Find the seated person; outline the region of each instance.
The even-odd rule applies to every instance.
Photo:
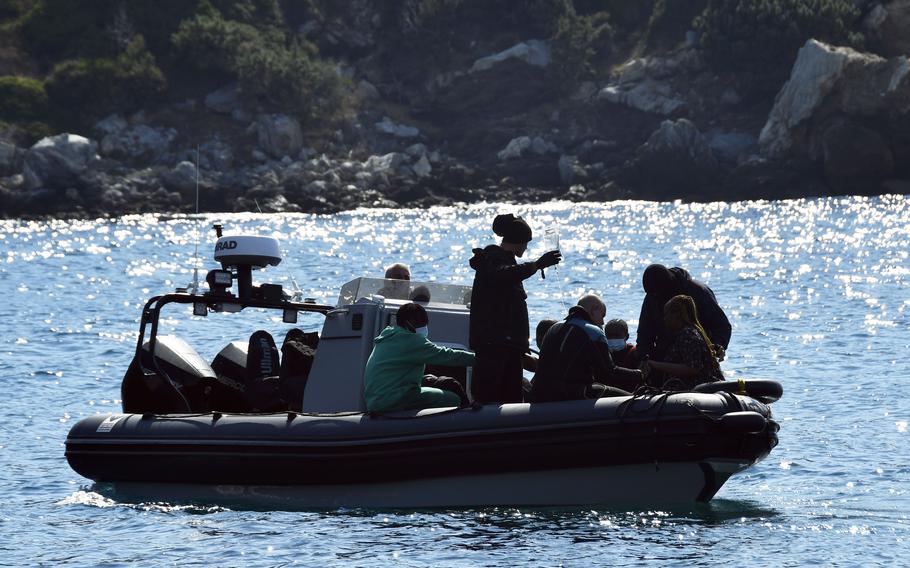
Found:
[[[425,364],[455,366],[471,366],[474,362],[474,354],[468,351],[439,347],[427,339],[428,314],[423,307],[415,303],[408,303],[399,308],[396,319],[397,325],[386,327],[374,341],[374,347],[366,366],[364,378],[364,394],[368,411],[385,412],[399,410],[444,407],[458,407],[462,402],[460,396],[454,392],[424,385]]]
[[[411,292],[408,299],[414,302],[426,303],[430,302],[431,294],[429,288],[425,285],[418,285]]]
[[[547,332],[556,323],[556,320],[548,319],[543,319],[538,324],[536,330],[536,342],[538,347],[537,351],[531,350],[531,353],[525,354],[523,358],[523,369],[532,372],[536,372],[538,368],[539,358],[533,355],[535,352],[538,356],[543,344],[543,339]]]
[[[556,320],[550,319],[543,319],[537,324],[535,335],[538,348],[537,352],[538,356],[542,347],[545,335],[556,322]],[[539,358],[527,353],[524,357],[523,366],[524,370],[537,373],[539,364]],[[526,402],[532,402],[531,394],[533,382],[522,376],[522,384],[523,400]]]
[[[642,384],[643,378],[641,371],[616,366],[611,358],[605,334],[601,327],[607,310],[601,299],[595,295],[586,295],[579,300],[577,305],[571,308],[565,321],[553,325],[543,339],[538,370],[532,384],[532,401],[539,402],[581,399],[628,395]]]
[[[395,263],[388,267],[385,272],[385,279],[392,281],[385,283],[377,292],[377,294],[389,299],[408,299],[408,295],[410,290],[410,283],[411,274],[408,266],[402,263]]]
[[[666,390],[684,391],[693,389],[698,384],[723,380],[714,346],[699,321],[695,303],[691,296],[677,295],[669,300],[664,307],[664,326],[672,335],[672,341],[661,361],[647,360],[642,369],[648,374],[654,370],[663,373],[662,387]]]
[[[618,366],[628,368],[637,368],[640,363],[636,354],[636,346],[629,342],[629,332],[627,322],[621,319],[612,319],[606,323],[604,330],[611,356],[614,362]]]

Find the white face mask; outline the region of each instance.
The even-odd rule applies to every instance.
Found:
[[[626,345],[626,339],[609,339],[608,337],[607,341],[608,347],[611,352],[621,351],[621,350],[625,349]]]
[[[415,333],[421,336],[426,338],[428,335],[428,328],[427,326],[423,326],[415,329]]]

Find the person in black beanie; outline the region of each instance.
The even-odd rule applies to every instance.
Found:
[[[703,283],[696,280],[684,269],[679,267],[669,268],[659,264],[651,264],[644,270],[642,284],[646,295],[643,301],[639,321],[637,338],[636,353],[640,359],[661,359],[675,336],[667,330],[664,321],[664,305],[676,295],[686,295],[693,298],[697,309],[697,317],[715,348],[718,360],[723,361],[725,353],[731,339],[732,329],[730,322],[718,303],[713,290]]]
[[[470,264],[475,273],[470,306],[470,346],[476,355],[472,378],[472,393],[475,401],[481,403],[507,403],[522,402],[522,364],[524,355],[529,351],[529,325],[525,291],[522,282],[540,270],[556,265],[562,259],[560,251],[549,251],[535,261],[519,264],[515,259],[523,256],[532,237],[531,227],[520,217],[507,214],[496,216],[493,223],[493,232],[502,238],[501,245],[490,245],[482,249],[474,249]]]

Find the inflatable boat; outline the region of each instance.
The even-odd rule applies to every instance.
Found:
[[[73,469],[87,478],[132,492],[232,498],[243,495],[305,507],[428,507],[510,505],[548,506],[611,505],[628,502],[671,504],[710,500],[730,477],[763,459],[776,446],[778,427],[768,406],[782,395],[780,385],[772,381],[738,381],[701,385],[697,392],[667,393],[652,390],[627,397],[547,403],[490,405],[374,414],[364,412],[363,370],[375,336],[417,291],[430,316],[432,341],[451,346],[467,345],[470,288],[456,285],[359,278],[345,284],[335,306],[292,298],[276,285],[252,285],[252,269],[280,263],[277,240],[263,237],[222,236],[219,227],[214,256],[223,268],[208,272],[208,291],[184,290],[152,298],[143,309],[135,355],[122,384],[124,414],[90,416],[73,426],[66,441],[66,458]],[[160,314],[165,306],[190,307],[197,318],[216,312],[232,314],[251,308],[280,315],[284,325],[295,326],[300,312],[325,315],[305,369],[284,372],[290,351],[282,347],[284,361],[277,362],[275,348],[257,332],[248,342],[232,341],[209,363],[181,338],[158,334]],[[462,379],[470,386],[470,371]]]

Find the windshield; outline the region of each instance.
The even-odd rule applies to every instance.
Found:
[[[470,303],[471,295],[471,287],[459,285],[378,278],[371,278],[361,277],[346,283],[342,288],[338,301],[338,306],[349,305],[362,298],[369,298],[373,296],[380,296],[389,300],[402,300],[428,303],[433,304],[445,304],[466,306]]]

